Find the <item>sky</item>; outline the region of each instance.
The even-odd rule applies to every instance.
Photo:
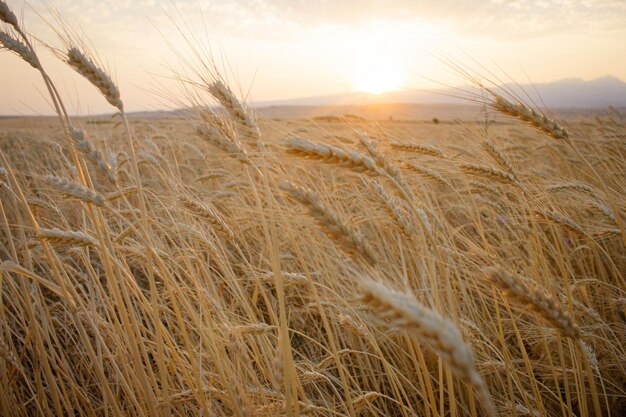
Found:
[[[433,89],[442,84],[459,85],[465,81],[445,63],[449,59],[522,83],[550,82],[566,78],[592,79],[612,75],[626,81],[626,0],[314,0],[108,0],[33,0],[27,4],[19,0],[6,0],[33,36],[56,48],[62,45],[51,28],[53,9],[59,12],[65,22],[89,41],[118,84],[127,111],[142,111],[176,107],[181,96],[178,83],[172,80],[173,71],[181,71],[179,55],[187,56],[182,34],[192,36],[208,59],[210,55],[233,89],[249,100],[265,101],[361,91],[376,93],[397,89]],[[6,51],[0,51],[0,114],[28,115],[53,113],[42,83],[35,71]],[[37,49],[72,114],[87,115],[112,111],[95,90],[40,44]]]

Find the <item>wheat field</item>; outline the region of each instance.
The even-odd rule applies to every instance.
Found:
[[[0,38],[1,44],[40,72],[59,118],[0,119],[0,414],[8,416],[431,416],[620,416],[626,413],[626,227],[626,130],[621,112],[610,108],[604,116],[558,121],[483,84],[485,109],[496,121],[377,121],[352,117],[278,120],[257,117],[215,72],[196,69],[199,81],[184,92],[188,111],[167,118],[129,119],[124,111],[123,94],[94,55],[69,37],[61,59],[95,86],[118,114],[112,119],[71,118],[21,25],[6,4],[0,1],[0,18],[9,28]]]

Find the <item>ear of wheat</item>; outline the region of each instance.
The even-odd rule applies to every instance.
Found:
[[[343,149],[329,145],[319,144],[315,144],[300,138],[290,138],[286,143],[287,149],[290,153],[330,163],[334,163],[348,168],[355,172],[364,173],[374,176],[380,175],[380,169],[372,158],[362,155],[357,152]]]
[[[408,202],[412,202],[412,194],[409,188],[404,181],[400,172],[400,170],[381,153],[374,142],[370,140],[363,134],[357,132],[357,136],[360,142],[367,150],[378,167],[390,178],[392,183],[400,192]]]
[[[104,174],[109,181],[115,182],[115,177],[110,167],[102,156],[101,152],[95,149],[90,141],[87,140],[84,132],[70,126],[69,128],[70,136],[76,147],[91,163],[95,165],[100,172]]]
[[[180,199],[181,204],[195,214],[207,220],[218,233],[228,240],[234,239],[234,234],[230,228],[226,224],[216,211],[206,205],[187,197],[183,196]]]
[[[413,152],[441,158],[445,158],[443,151],[433,146],[420,143],[415,143],[399,142],[393,141],[389,143],[392,147],[411,152]]]
[[[372,188],[383,204],[385,209],[406,237],[411,237],[415,232],[399,205],[394,200],[385,190],[379,182],[375,180],[371,180],[369,183],[370,188]]]
[[[485,150],[500,167],[514,178],[516,182],[519,182],[519,178],[515,169],[512,164],[506,156],[500,151],[496,148],[494,144],[489,141],[484,141],[480,144]]]
[[[562,140],[569,141],[569,135],[567,130],[560,125],[558,121],[549,118],[543,113],[538,112],[522,103],[515,104],[496,94],[490,91],[493,97],[493,99],[490,104],[494,109],[502,113],[511,117],[517,118],[548,134],[553,138]]]
[[[347,252],[352,255],[356,253],[360,254],[366,259],[371,262],[375,260],[374,252],[363,236],[355,230],[346,224],[334,213],[322,203],[315,192],[294,185],[288,182],[282,182],[279,187],[287,192],[290,196],[308,208],[310,213],[327,232],[328,235],[338,241]]]
[[[93,204],[97,206],[102,206],[105,201],[104,197],[98,193],[68,179],[51,175],[47,175],[44,180],[48,184],[56,188],[65,194]]]
[[[560,305],[556,298],[547,294],[537,286],[531,289],[527,282],[519,276],[508,273],[501,268],[492,268],[485,271],[490,280],[503,291],[505,295],[522,303],[529,305],[564,335],[573,339],[580,339],[580,330],[572,318]]]
[[[245,126],[252,128],[256,128],[255,123],[241,103],[230,89],[222,81],[218,80],[209,86],[208,91],[225,109],[232,118]]]
[[[555,184],[547,187],[547,191],[554,193],[564,191],[574,191],[586,194],[592,197],[596,197],[597,195],[596,191],[590,185],[578,182],[570,182],[566,183]]]
[[[14,27],[14,28],[18,28],[18,21],[15,15],[4,1],[0,0],[0,21],[2,21]]]
[[[586,234],[582,227],[575,222],[571,219],[565,217],[559,213],[551,210],[542,210],[544,211],[537,210],[535,213],[540,217],[562,228],[583,236],[587,235]]]
[[[514,177],[510,174],[501,170],[492,167],[487,165],[476,164],[470,163],[460,164],[461,169],[471,174],[480,176],[495,180],[500,182],[518,185],[518,183]]]
[[[240,144],[230,140],[222,134],[220,130],[206,124],[198,124],[193,127],[198,135],[219,148],[228,153],[242,163],[250,163],[247,153]]]
[[[16,54],[17,55],[34,68],[37,70],[39,66],[36,55],[30,50],[30,48],[20,41],[12,37],[8,34],[0,30],[0,46]]]
[[[63,246],[98,246],[98,241],[91,236],[79,231],[69,231],[57,229],[47,229],[43,228],[39,230],[38,237],[45,239],[54,245]]]
[[[67,53],[67,63],[81,75],[93,84],[102,94],[110,104],[123,112],[123,104],[120,98],[119,90],[107,73],[96,65],[92,60],[75,47],[71,47]]]
[[[496,416],[495,407],[488,392],[487,386],[475,367],[473,353],[469,345],[465,343],[458,328],[450,320],[446,319],[434,311],[421,305],[413,296],[392,291],[382,284],[369,280],[362,283],[362,301],[368,305],[382,318],[388,320],[390,325],[401,329],[413,334],[425,343],[443,359],[457,376],[465,380],[476,388],[489,415]]]
[[[442,184],[447,185],[447,181],[438,173],[434,171],[425,168],[413,163],[407,162],[403,165],[411,170],[416,172],[420,174],[424,177],[428,178]]]

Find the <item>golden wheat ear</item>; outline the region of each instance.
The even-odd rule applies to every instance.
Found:
[[[453,322],[419,303],[415,298],[410,295],[393,291],[382,284],[369,280],[361,283],[362,291],[362,301],[378,314],[382,318],[387,320],[390,326],[398,328],[416,336],[420,340],[426,344],[444,360],[455,374],[473,386],[483,401],[484,408],[490,417],[497,414],[487,387],[482,377],[475,368],[474,357],[471,347],[464,341],[458,328]]]
[[[285,191],[294,199],[302,204],[309,209],[310,214],[315,218],[320,226],[326,231],[327,235],[335,240],[350,255],[360,254],[367,260],[373,263],[376,258],[375,253],[363,235],[353,228],[348,225],[337,215],[321,202],[316,193],[285,181],[279,184],[280,188]]]
[[[36,69],[40,68],[37,60],[36,55],[31,51],[29,47],[17,39],[14,38],[7,33],[0,31],[0,46],[14,53],[31,66]]]
[[[495,285],[501,289],[506,296],[523,304],[529,305],[541,316],[549,322],[564,335],[573,339],[580,339],[580,330],[569,313],[565,311],[555,297],[549,295],[536,285],[532,289],[527,280],[518,275],[509,273],[500,268],[485,269],[485,272],[489,278]]]
[[[72,68],[86,79],[97,88],[111,105],[123,112],[123,104],[120,97],[119,89],[108,74],[94,63],[94,61],[76,47],[72,47],[67,51],[66,61]]]

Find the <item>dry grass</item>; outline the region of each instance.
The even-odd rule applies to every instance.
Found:
[[[521,105],[494,98],[493,107],[515,117],[487,126],[476,123],[394,123],[294,120],[280,122],[255,118],[218,78],[196,86],[212,93],[225,109],[218,117],[192,109],[197,116],[167,120],[125,120],[120,93],[110,77],[87,57],[87,77],[122,114],[123,126],[91,125],[72,129],[59,96],[54,96],[60,121],[2,121],[0,136],[0,415],[163,416],[480,416],[484,415],[619,416],[626,412],[626,313],[624,223],[626,212],[626,150],[622,118],[563,125]],[[18,25],[2,2],[0,20]]]

